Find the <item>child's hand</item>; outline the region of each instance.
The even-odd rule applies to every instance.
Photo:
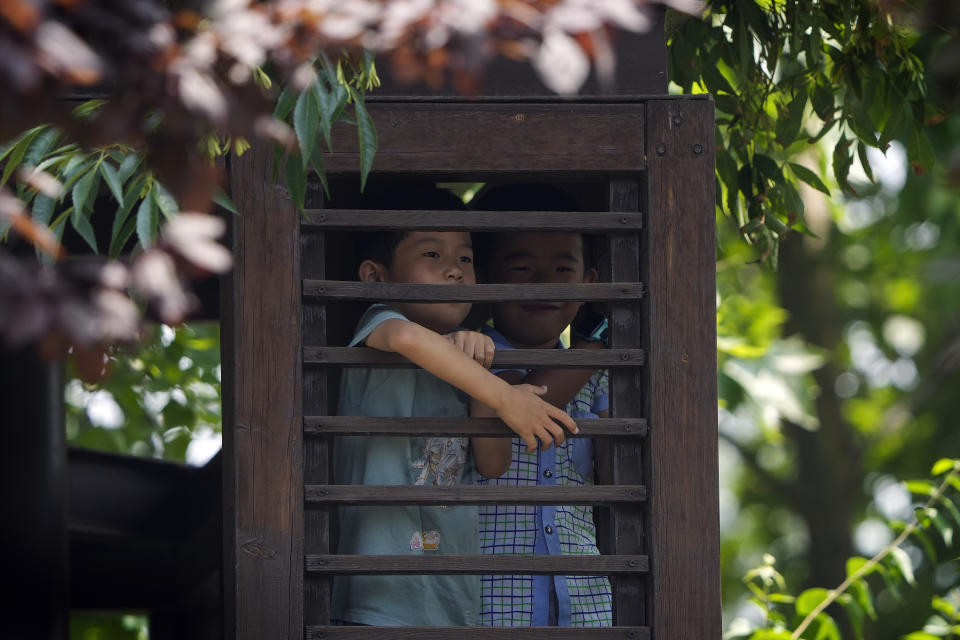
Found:
[[[547,387],[525,384],[511,385],[497,413],[498,417],[520,436],[527,446],[527,452],[531,453],[537,449],[537,438],[542,444],[543,449],[548,449],[554,441],[558,445],[564,443],[564,430],[556,423],[559,422],[572,433],[578,433],[578,428],[574,420],[563,410],[553,406],[538,397],[547,391]]]
[[[492,339],[488,336],[476,331],[462,330],[452,332],[444,336],[468,356],[488,369],[491,367],[495,349]]]

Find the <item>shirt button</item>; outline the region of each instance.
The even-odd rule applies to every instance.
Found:
[[[544,477],[548,478],[552,478],[553,476],[553,472],[549,469],[548,469],[543,472]]]
[[[551,525],[547,525],[544,529],[546,534],[551,535],[553,532],[553,528]]]

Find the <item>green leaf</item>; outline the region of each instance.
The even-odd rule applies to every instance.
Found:
[[[857,601],[864,612],[872,619],[877,619],[877,614],[873,602],[872,593],[868,583],[862,579],[858,579],[851,584],[849,592],[853,598]]]
[[[77,212],[83,213],[92,208],[92,204],[96,197],[99,185],[99,173],[95,165],[80,178],[76,182],[73,187],[72,196],[73,206]]]
[[[33,140],[39,135],[46,125],[41,125],[25,133],[8,151],[9,155],[0,180],[0,186],[6,184],[13,172],[20,167],[24,157]]]
[[[933,521],[935,528],[939,531],[944,543],[947,547],[951,547],[953,542],[953,527],[949,520],[938,510],[933,517]]]
[[[136,232],[141,246],[145,248],[150,247],[156,239],[158,223],[158,217],[156,201],[151,192],[146,195],[141,202],[136,215]]]
[[[96,240],[95,233],[89,220],[80,209],[75,206],[74,207],[70,217],[70,221],[72,226],[90,247],[94,253],[99,253]]]
[[[852,576],[864,566],[869,561],[865,558],[860,556],[852,556],[846,560],[846,576],[848,577]],[[875,566],[874,568],[864,574],[864,575],[868,575],[877,569]]]
[[[922,480],[905,481],[905,488],[912,493],[925,496],[932,495],[935,491],[935,487],[929,482]]]
[[[122,206],[123,200],[123,192],[122,183],[116,169],[105,159],[100,165],[100,170],[104,180],[118,204]]]
[[[866,145],[862,142],[858,142],[857,149],[858,155],[862,169],[871,183],[875,182],[870,162],[869,162]]]
[[[931,475],[937,476],[945,473],[953,469],[960,461],[948,458],[941,458],[935,462],[931,470]]]
[[[34,200],[32,208],[32,217],[35,221],[48,226],[53,215],[55,201],[51,198],[40,193]]]
[[[937,563],[937,556],[935,548],[931,540],[922,527],[917,527],[910,533],[921,545],[924,550],[925,554],[932,563]]]
[[[764,154],[756,153],[754,156],[754,162],[762,178],[777,183],[782,183],[783,179],[782,170],[778,164],[771,158]]]
[[[943,505],[945,509],[949,512],[955,523],[960,527],[960,512],[952,501],[946,495],[940,495],[938,498],[938,502]]]
[[[358,132],[360,157],[361,187],[361,193],[364,189],[366,180],[372,167],[378,144],[377,133],[373,121],[366,109],[361,96],[355,92],[351,92],[353,96]]]
[[[213,195],[213,201],[219,206],[236,215],[238,215],[238,211],[232,200],[222,188],[217,188]]]
[[[330,199],[330,192],[326,174],[322,150],[320,145],[316,145],[313,150],[312,158],[311,159],[314,170],[321,182],[327,198]]]
[[[305,172],[316,141],[317,129],[319,121],[317,93],[312,86],[304,90],[297,99],[294,111],[294,127],[299,146],[302,163],[302,167]]]
[[[160,211],[161,211],[166,219],[169,219],[178,213],[180,209],[176,201],[166,188],[158,181],[154,179],[152,190],[152,194]]]
[[[41,162],[58,140],[61,134],[59,130],[53,127],[47,127],[42,130],[31,143],[24,155],[23,162],[24,166],[36,167]]]
[[[285,173],[287,186],[290,193],[291,198],[300,211],[304,209],[306,186],[306,173],[301,164],[299,156],[290,153],[287,157]]]
[[[901,547],[893,547],[891,550],[891,557],[900,571],[906,582],[912,586],[916,584],[913,572],[912,562],[906,552]]]
[[[834,149],[833,156],[833,163],[834,175],[838,183],[843,190],[856,195],[856,192],[850,184],[848,180],[849,171],[852,165],[852,159],[847,150],[851,142],[846,139],[846,136],[841,136]]]
[[[337,84],[335,80],[329,90],[324,82],[318,81],[314,86],[315,97],[319,108],[320,129],[329,150],[332,150],[331,130],[333,125],[339,120],[346,106],[348,98],[348,91],[341,85]]]
[[[133,174],[140,164],[142,158],[139,154],[131,152],[125,155],[117,171],[118,178],[120,179],[121,183],[125,183]]]
[[[797,178],[805,182],[811,186],[827,195],[830,195],[830,190],[814,171],[798,163],[790,162],[789,165]]]
[[[857,640],[863,640],[863,627],[866,614],[858,601],[849,594],[843,594],[838,600],[846,612],[850,621],[850,626],[853,630],[854,636]]]
[[[907,145],[907,150],[908,158],[915,167],[920,167],[924,170],[929,171],[933,166],[935,162],[935,153],[929,138],[923,128],[915,125],[912,129]]]
[[[776,141],[785,147],[788,146],[797,139],[803,122],[803,116],[807,100],[807,95],[801,92],[792,99],[786,109],[779,115],[776,125]]]
[[[297,93],[293,91],[291,87],[287,86],[282,91],[279,97],[273,114],[276,119],[281,120],[285,120],[294,106],[297,100]]]
[[[885,151],[891,141],[899,137],[904,127],[906,106],[899,106],[894,108],[893,112],[888,119],[883,128],[878,143],[878,147]]]
[[[812,588],[804,591],[797,597],[796,604],[796,612],[798,616],[804,617],[808,615],[822,602],[829,596],[829,592],[825,589],[821,588]]]

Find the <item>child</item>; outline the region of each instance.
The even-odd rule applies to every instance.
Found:
[[[575,576],[493,576],[482,576],[481,624],[491,626],[607,626],[612,624],[612,591],[607,577]],[[482,553],[574,555],[599,554],[591,506],[482,506],[479,514]],[[484,270],[492,283],[577,283],[597,281],[596,269],[585,267],[583,237],[576,233],[515,233],[490,236]],[[551,451],[533,451],[514,438],[513,461],[507,473],[496,479],[478,481],[482,484],[534,486],[592,484],[594,475],[593,444],[589,438],[570,439]],[[573,321],[581,305],[575,302],[497,303],[493,309],[493,327],[485,327],[483,332],[492,337],[497,349],[512,348],[559,349],[561,332]],[[608,416],[607,372],[548,370],[498,372],[506,381],[548,385],[544,398],[580,418]],[[577,207],[565,195],[543,185],[514,185],[493,190],[480,198],[475,208],[483,210],[572,210]],[[573,348],[603,348],[600,342],[574,338]],[[475,402],[470,415],[489,415],[488,410]]]
[[[492,407],[497,415],[529,443],[563,441],[563,432],[554,419],[575,433],[576,425],[564,412],[536,397],[545,389],[528,385],[512,386],[488,371],[493,353],[491,340],[477,332],[456,331],[472,305],[468,303],[398,303],[371,306],[363,316],[351,343],[403,355],[423,369],[347,369],[342,378],[340,400],[340,414],[384,417],[467,416],[467,400],[457,389]],[[334,580],[332,618],[351,624],[448,626],[478,624],[479,584],[478,576],[410,576],[343,576]],[[344,507],[341,511],[339,554],[479,554],[476,506],[411,507]],[[334,477],[339,484],[399,485],[404,484],[444,485],[473,482],[466,437],[356,437],[337,438],[334,450]],[[370,234],[359,269],[360,279],[365,282],[472,284],[475,280],[471,239],[467,232],[412,232]],[[477,471],[485,476],[499,476],[509,465],[509,440],[502,438],[476,438],[470,444]],[[452,208],[450,202],[437,203],[437,197],[420,194],[413,203],[393,202],[403,208]]]

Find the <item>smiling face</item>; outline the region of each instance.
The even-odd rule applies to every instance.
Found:
[[[475,284],[475,275],[473,261],[473,251],[470,236],[467,232],[411,232],[399,242],[389,266],[367,259],[360,265],[359,274],[361,280],[367,282],[418,283],[425,284]],[[470,303],[406,303],[398,302],[393,305],[410,320],[440,333],[445,333],[457,328],[470,310]]]
[[[567,233],[515,233],[498,236],[493,242],[488,271],[492,282],[501,283],[579,283],[596,281],[596,270],[584,268],[583,241],[581,234]],[[550,348],[556,345],[560,335],[570,323],[582,304],[578,302],[512,302],[495,304],[493,312],[494,326],[517,348]]]

